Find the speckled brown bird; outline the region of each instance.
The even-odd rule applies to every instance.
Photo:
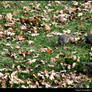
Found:
[[[85,42],[89,44],[92,44],[92,29],[87,35],[85,38]]]
[[[58,45],[64,46],[66,43],[73,42],[75,38],[72,36],[65,34],[63,34],[59,36],[58,39]]]
[[[92,74],[92,62],[82,62],[83,65],[85,65],[88,72],[88,74]]]

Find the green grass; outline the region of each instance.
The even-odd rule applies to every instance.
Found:
[[[90,60],[89,51],[90,51],[89,47],[90,45],[85,43],[75,44],[70,43],[65,45],[70,48],[68,50],[64,50],[61,46],[58,46],[58,49],[56,49],[54,43],[57,41],[58,37],[59,36],[54,36],[50,38],[46,37],[46,33],[43,27],[40,27],[40,29],[38,29],[39,36],[35,37],[33,37],[27,32],[29,31],[23,31],[23,34],[27,36],[27,39],[20,43],[16,43],[19,41],[15,40],[11,40],[7,41],[7,40],[2,38],[0,41],[0,69],[5,68],[11,68],[13,73],[13,71],[17,71],[17,68],[16,68],[19,64],[24,71],[27,67],[34,70],[27,74],[18,73],[18,77],[23,80],[25,80],[28,78],[32,79],[33,83],[34,83],[38,80],[40,80],[40,78],[34,78],[33,74],[36,74],[40,72],[40,71],[49,70],[47,71],[55,70],[55,72],[59,72],[63,69],[61,65],[60,64],[61,62],[65,64],[69,64],[71,65],[75,62],[77,62],[77,64],[75,68],[68,71],[67,67],[65,67],[66,71],[69,72],[73,71],[71,72],[77,71],[78,73],[82,73],[84,68],[79,64],[82,62],[89,62]],[[24,2],[26,1],[20,2],[21,1],[13,2],[8,2],[2,1],[0,7],[0,14],[3,14],[1,15],[6,16],[7,13],[12,13],[15,11],[19,11],[19,13],[12,17],[16,18],[14,19],[19,18],[19,20],[22,16],[27,17],[25,18],[36,16],[37,14],[39,15],[43,15],[45,18],[48,14],[48,17],[51,19],[46,21],[45,20],[41,20],[41,23],[52,24],[50,23],[57,21],[53,19],[52,20],[53,15],[59,15],[55,12],[47,12],[47,14],[44,14],[43,11],[44,10],[46,9],[46,5],[50,2],[48,1],[33,1],[35,2],[30,1]],[[68,24],[62,25],[63,24],[53,25],[51,27],[51,31],[47,33],[49,33],[54,31],[61,32],[62,34],[62,30],[65,30],[70,29],[71,31],[70,35],[71,35],[75,32],[81,32],[81,28],[80,23],[81,21],[85,27],[85,32],[82,36],[78,35],[78,37],[82,38],[86,36],[84,34],[88,32],[90,28],[91,24],[86,20],[80,20],[80,18],[79,18],[72,20],[68,20]],[[53,10],[55,11],[63,10],[65,5],[66,5],[69,7],[74,7],[72,2],[70,2],[63,1],[60,5],[55,2],[51,2],[52,5],[47,8],[51,9],[55,9]],[[36,50],[29,55],[25,55],[25,58],[23,55],[19,55],[18,50],[14,47],[19,46],[20,46],[20,49],[24,51],[30,51],[28,50],[33,49]],[[56,55],[60,53],[61,52],[65,54],[63,55],[67,57],[66,58],[62,56],[56,61],[56,65],[55,65],[51,62],[51,58],[56,56]],[[15,29],[14,27],[15,33],[15,35],[11,38],[16,38],[20,32],[20,27],[22,24],[15,23]],[[51,48],[53,52],[49,54],[45,52],[39,52],[40,48],[46,48],[49,47]],[[77,57],[80,57],[80,62],[76,61],[78,60],[73,60],[73,58],[69,58],[72,51],[77,51],[77,53],[73,54]],[[37,61],[31,64],[28,64],[26,61],[31,58],[31,59],[35,59],[34,58],[33,56],[37,54],[39,54],[39,57],[35,58],[37,59]],[[29,10],[28,15],[26,15],[24,13],[23,7],[26,6],[30,8],[30,10],[34,10],[31,12]],[[7,30],[9,28],[5,28],[4,25],[6,23],[5,19],[1,19],[0,21],[0,25],[4,26],[3,27],[3,31]],[[40,11],[35,11],[37,10],[32,9],[31,2],[36,8],[36,4],[40,4]],[[83,11],[83,18],[90,17],[92,14],[92,13],[87,12]],[[10,57],[6,55],[7,53],[8,55],[9,51],[11,51],[11,53],[15,53],[17,57],[17,58]],[[27,42],[27,40],[31,40],[35,42],[35,43],[29,46]],[[12,88],[21,87],[21,84],[13,84]],[[55,83],[52,81],[48,79],[47,78],[47,82],[50,82],[53,88],[53,84],[55,87]],[[16,61],[24,61],[25,59],[25,63],[16,63]],[[4,44],[8,43],[9,41],[11,44],[11,46],[7,46]],[[8,3],[11,6],[8,8],[4,8]],[[39,61],[43,60],[46,64],[43,64]],[[54,65],[54,67],[49,67],[48,64]],[[15,68],[14,69],[12,69],[12,65],[15,64]],[[92,86],[90,82],[88,84],[92,89]],[[10,85],[7,85],[7,87],[10,87]],[[81,3],[85,3],[80,1],[79,1]],[[87,87],[84,85],[83,83],[84,87]],[[40,65],[37,67],[35,66]],[[31,24],[28,25],[31,26]],[[60,27],[60,28],[58,27],[59,25]],[[26,86],[28,85],[26,84],[25,84]],[[66,12],[65,10],[64,13]],[[6,49],[5,51],[3,50]],[[58,79],[61,80],[63,79]],[[10,66],[7,66],[8,65]]]

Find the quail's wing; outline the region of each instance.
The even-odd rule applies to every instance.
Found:
[[[87,42],[92,44],[92,34],[88,34],[88,37],[87,35],[86,40]]]
[[[59,35],[58,42],[59,44],[64,45],[64,38],[62,34],[60,37]]]
[[[87,67],[92,68],[92,62],[83,62],[81,63]]]
[[[92,68],[92,62],[88,62],[87,64],[86,62],[86,66],[90,68],[91,70]]]

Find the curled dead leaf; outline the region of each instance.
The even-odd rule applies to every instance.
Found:
[[[67,34],[71,33],[71,30],[69,29],[65,30],[63,30],[63,33]]]
[[[38,31],[37,27],[33,27],[32,33],[37,33]]]
[[[20,79],[19,79],[17,75],[18,71],[15,71],[11,73],[10,78],[10,82],[9,80],[10,84],[18,84],[22,83],[23,85],[24,81]]]
[[[11,16],[13,16],[11,13],[7,13],[5,17],[6,21],[12,21],[13,17]]]
[[[0,38],[4,38],[5,36],[6,35],[2,32],[0,32]]]
[[[23,25],[19,28],[22,30],[26,30],[27,29],[26,26]]]
[[[45,51],[49,54],[52,53],[52,49],[49,48]]]
[[[73,69],[76,65],[75,61],[72,65],[72,67]]]
[[[26,41],[28,42],[28,45],[34,44],[34,41],[30,40]]]
[[[70,70],[71,69],[71,65],[69,65],[66,67]]]
[[[23,10],[29,11],[31,9],[29,7],[25,6],[24,5]]]
[[[73,80],[66,79],[66,83],[69,85],[72,85],[73,84]]]
[[[0,72],[0,78],[4,77],[4,74]]]
[[[21,30],[18,36],[17,35],[17,40],[20,41],[24,41],[25,37],[24,39],[23,35]]]
[[[0,26],[0,30],[3,30],[3,26],[1,24]]]
[[[0,14],[0,20],[3,19],[3,15]]]
[[[15,46],[16,49],[20,49],[20,46]]]
[[[31,33],[31,36],[35,36],[34,37],[39,35],[39,33]]]
[[[44,27],[46,32],[50,31],[51,30],[50,26],[45,24]]]
[[[19,55],[23,55],[25,58],[26,55],[30,55],[32,53],[29,51],[24,51],[19,49],[18,51]]]
[[[47,52],[48,54],[52,53],[52,49],[48,47],[49,48],[40,48],[40,52]]]
[[[36,62],[38,60],[36,59],[28,59],[28,63],[30,64]]]

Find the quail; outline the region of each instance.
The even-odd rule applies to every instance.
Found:
[[[64,46],[65,44],[71,41],[73,40],[71,39],[75,39],[74,38],[66,34],[63,34],[59,36],[58,39],[58,45]]]
[[[85,65],[88,72],[88,74],[92,74],[92,62],[82,62],[83,65]]]
[[[85,38],[85,42],[91,44],[92,44],[92,31],[90,31]]]

